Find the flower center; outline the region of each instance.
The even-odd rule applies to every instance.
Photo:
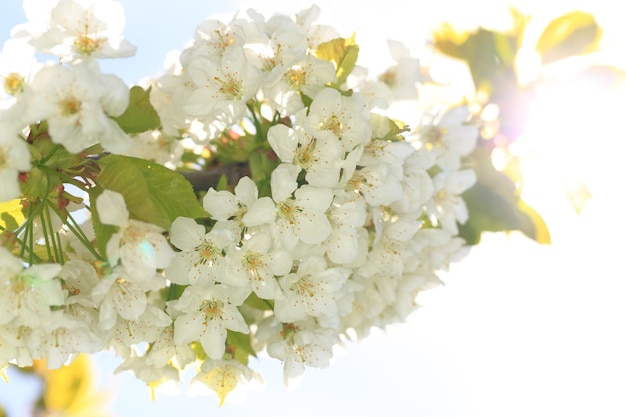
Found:
[[[74,49],[78,54],[85,55],[89,55],[101,47],[101,45],[106,39],[95,39],[90,37],[86,35],[81,35],[74,40],[73,45]]]
[[[282,202],[278,205],[278,215],[292,224],[294,223],[295,214],[301,210],[295,206],[295,200],[289,199]]]
[[[315,162],[315,158],[313,154],[316,147],[317,140],[314,137],[309,143],[303,146],[298,146],[294,159],[294,164],[299,166],[304,169],[308,168]]]
[[[198,250],[200,258],[200,263],[205,264],[210,264],[216,260],[220,251],[216,246],[209,242],[205,244],[198,247]]]
[[[297,89],[302,86],[306,84],[307,78],[307,74],[305,70],[300,68],[291,68],[286,74],[288,85],[292,88]]]
[[[20,74],[16,73],[11,73],[5,78],[4,87],[5,90],[8,94],[15,95],[23,90],[24,86],[24,78]]]
[[[80,112],[82,103],[77,98],[71,97],[62,100],[59,104],[61,108],[61,114],[66,117],[74,115]]]
[[[432,149],[438,147],[444,146],[443,139],[444,135],[447,133],[447,129],[436,126],[431,126],[426,129],[424,135],[425,141],[427,145],[427,149]]]
[[[315,294],[315,286],[309,279],[310,275],[303,276],[296,282],[291,286],[291,290],[295,291],[299,295],[306,295],[312,298]]]
[[[217,76],[213,79],[219,86],[218,91],[222,94],[228,98],[236,100],[241,98],[241,94],[242,84],[240,80],[236,79],[230,75],[228,75],[226,81]]]
[[[217,318],[221,319],[222,318],[224,303],[223,301],[211,299],[204,302],[200,308],[200,309],[205,315],[207,320],[211,320]]]
[[[247,269],[251,271],[256,271],[264,267],[265,265],[261,255],[257,253],[253,252],[247,252],[245,256],[243,257],[242,261],[242,265]]]
[[[336,114],[333,114],[328,121],[322,128],[322,130],[329,130],[335,134],[338,138],[340,138],[342,133],[342,124]]]

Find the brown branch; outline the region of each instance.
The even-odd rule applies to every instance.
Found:
[[[251,176],[248,164],[232,164],[234,165],[218,166],[213,166],[206,170],[200,171],[179,171],[191,184],[195,192],[206,191],[210,188],[216,188],[222,176],[226,176],[229,185],[236,185],[240,179],[245,176]]]

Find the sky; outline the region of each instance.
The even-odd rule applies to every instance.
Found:
[[[407,321],[340,349],[329,369],[308,369],[298,388],[287,390],[282,383],[282,370],[278,361],[262,358],[250,365],[265,377],[265,390],[248,392],[242,404],[226,404],[218,410],[216,397],[159,396],[154,404],[146,387],[129,373],[110,375],[118,361],[107,354],[97,355],[101,385],[113,392],[112,413],[118,417],[141,415],[232,416],[239,415],[318,416],[479,417],[626,416],[626,340],[624,334],[626,275],[623,264],[624,237],[621,158],[624,154],[622,117],[624,95],[612,97],[615,101],[606,106],[584,86],[537,103],[523,144],[539,151],[526,162],[526,199],[543,215],[552,231],[553,246],[541,246],[520,235],[487,234],[462,262],[455,264],[442,277],[445,285],[421,294],[417,301],[423,306]],[[419,51],[431,30],[445,20],[461,27],[506,25],[508,3],[496,0],[422,2],[416,1],[355,2],[335,0],[318,2],[322,9],[321,21],[335,25],[342,33],[356,32],[363,58],[374,67],[387,59],[386,38],[400,40]],[[168,51],[182,48],[197,24],[212,13],[232,13],[254,3],[239,1],[154,1],[122,0],[126,10],[126,38],[138,48],[137,56],[102,67],[121,76],[130,84],[158,73]],[[594,12],[606,29],[607,44],[618,49],[625,30],[613,20],[615,6],[603,1],[525,1],[512,4],[536,17],[537,26],[575,7]],[[559,185],[564,171],[583,177],[594,195],[580,215],[575,214]],[[0,40],[6,39],[11,26],[24,20],[17,1],[2,1],[0,8]],[[297,12],[309,3],[297,1],[260,2],[259,12]],[[12,383],[7,387],[0,381],[0,401],[19,403],[18,394],[26,392]]]

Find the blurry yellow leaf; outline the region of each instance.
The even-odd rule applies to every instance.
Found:
[[[43,399],[46,410],[51,413],[70,417],[104,417],[109,416],[104,403],[108,400],[107,395],[96,391],[91,363],[87,355],[81,354],[69,365],[56,370],[44,370],[44,379],[45,383]]]
[[[25,217],[22,211],[22,205],[20,199],[15,199],[5,202],[0,202],[0,227],[9,230],[13,230],[25,221]]]
[[[355,67],[359,52],[359,47],[355,42],[355,35],[347,39],[339,38],[320,44],[316,51],[316,57],[323,60],[334,63],[336,68],[337,81],[336,85],[342,85]]]
[[[0,368],[0,376],[7,384],[8,382],[8,377],[6,373],[7,365],[3,366],[5,367]]]
[[[541,35],[536,45],[536,50],[541,56],[543,64],[548,64],[564,58],[587,53],[592,52],[597,48],[602,32],[593,15],[580,11],[573,11],[557,18],[550,22]]]
[[[470,33],[466,31],[459,32],[449,23],[444,23],[436,29],[433,34],[433,39],[436,49],[449,56],[459,59],[464,59],[466,58],[463,47],[470,35]]]

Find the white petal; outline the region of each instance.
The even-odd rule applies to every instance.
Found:
[[[322,242],[327,239],[332,229],[331,225],[325,214],[312,210],[307,210],[302,212],[296,217],[295,226],[298,237],[304,242],[310,244],[317,244]]]
[[[271,187],[272,197],[275,202],[281,202],[291,197],[292,193],[298,188],[297,177],[301,169],[291,164],[283,163],[274,170],[271,175]]]
[[[217,359],[221,359],[225,351],[225,343],[227,332],[222,323],[222,320],[216,319],[208,321],[205,333],[200,339],[202,347],[209,358],[217,360]]]
[[[123,227],[128,224],[129,217],[129,213],[126,207],[124,198],[121,194],[110,190],[105,190],[96,198],[96,207],[101,223],[114,226]]]
[[[267,139],[271,147],[282,162],[288,163],[292,163],[298,143],[298,135],[294,130],[284,125],[280,124],[271,127],[268,131],[267,135]]]
[[[256,185],[253,180],[246,176],[241,178],[238,183],[234,190],[236,196],[244,205],[248,206],[258,199],[258,189]]]
[[[228,191],[224,190],[219,192],[210,187],[203,199],[203,207],[211,216],[214,220],[227,220],[238,212],[238,200],[236,196]]]
[[[274,201],[268,197],[262,197],[249,206],[247,213],[243,216],[242,220],[245,225],[249,227],[258,226],[264,224],[270,224],[274,222],[276,215],[276,207]]]
[[[329,207],[333,199],[333,195],[331,190],[326,188],[319,188],[308,185],[304,185],[295,192],[295,198],[296,196],[298,206],[322,212],[326,211]]]
[[[206,233],[204,226],[197,224],[192,218],[179,217],[174,220],[171,226],[170,242],[176,247],[184,251],[189,251],[194,249],[204,241],[204,237]]]

